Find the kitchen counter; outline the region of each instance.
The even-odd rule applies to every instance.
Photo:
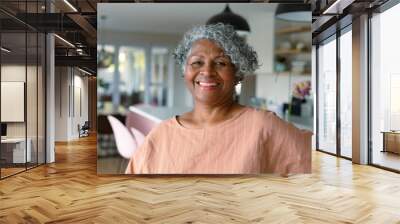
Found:
[[[158,123],[164,120],[166,120],[175,116],[176,115],[180,115],[191,110],[191,108],[173,107],[164,107],[149,105],[143,104],[139,104],[141,105],[130,106],[129,109],[132,112],[134,112],[143,116],[153,121]]]

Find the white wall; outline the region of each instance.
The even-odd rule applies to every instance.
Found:
[[[275,104],[280,104],[291,101],[290,97],[294,88],[295,84],[299,82],[308,80],[311,81],[311,76],[307,75],[291,75],[287,73],[277,74],[263,74],[257,76],[257,88],[256,93],[257,97],[266,98],[267,102],[271,101]]]
[[[277,77],[273,74],[274,68],[274,53],[275,23],[274,12],[264,12],[262,13],[254,13],[247,19],[251,28],[251,32],[247,38],[248,44],[257,51],[260,68],[255,71],[256,77],[256,88],[255,93],[257,97],[264,98],[267,100],[272,100],[281,103],[286,102],[288,98],[288,84],[289,76],[281,76]]]
[[[68,67],[56,67],[55,100],[55,124],[56,126],[55,141],[67,141],[79,138],[78,137],[78,124],[83,125],[84,122],[88,120],[88,78],[84,76],[79,70]],[[79,107],[81,104],[82,114],[80,114]],[[78,90],[80,89],[81,98],[79,95]],[[81,102],[78,101],[80,97]]]
[[[1,68],[1,81],[20,81],[25,82],[25,77],[26,73],[25,69],[26,69],[25,65],[2,65]],[[28,70],[33,69],[32,67],[28,66]]]
[[[68,73],[68,67],[56,67],[55,70],[55,141],[68,141],[68,127],[67,122],[69,114],[68,113],[69,106],[68,101],[69,100],[68,93],[69,78]]]
[[[251,17],[247,18],[251,31],[247,38],[248,44],[253,47],[256,51],[258,55],[258,59],[261,66],[256,72],[256,74],[267,74],[272,73],[273,69],[274,47],[274,25],[275,21],[274,17],[274,13],[270,12],[265,12],[261,13],[259,12],[251,15]]]
[[[24,82],[26,83],[25,77],[26,73],[26,68],[29,74],[33,70],[32,66],[25,67],[25,65],[19,65],[15,64],[17,65],[2,65],[1,68],[1,81],[13,81]],[[25,134],[26,122],[7,122],[7,136],[10,137],[25,137]],[[1,108],[1,110],[6,110],[9,108]]]

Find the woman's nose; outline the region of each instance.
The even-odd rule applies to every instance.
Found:
[[[215,75],[215,69],[214,65],[210,63],[206,63],[203,67],[203,72],[202,70],[203,75],[207,75],[212,76],[210,75]]]

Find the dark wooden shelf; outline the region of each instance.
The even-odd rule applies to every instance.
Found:
[[[275,54],[278,55],[287,55],[304,54],[311,54],[311,51],[307,50],[290,49],[276,49]]]
[[[311,76],[311,71],[307,70],[303,71],[305,72],[295,72],[287,71],[279,72],[275,71],[274,73],[278,75],[296,75],[307,76]]]
[[[300,27],[288,27],[282,28],[276,31],[276,35],[285,35],[294,33],[305,32],[311,32],[311,26],[304,26]]]

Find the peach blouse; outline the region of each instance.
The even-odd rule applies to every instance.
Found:
[[[282,174],[297,173],[311,173],[311,132],[299,129],[281,119],[272,112],[247,107],[234,117],[215,126],[198,129],[187,128],[180,125],[175,117],[164,121],[151,131],[143,143],[133,155],[126,170],[126,174],[243,174],[276,173]]]

